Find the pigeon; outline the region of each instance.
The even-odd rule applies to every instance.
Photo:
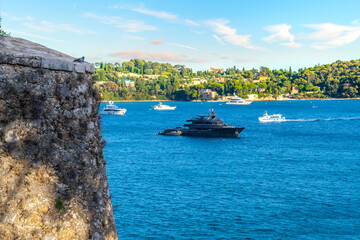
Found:
[[[83,55],[83,57],[75,59],[74,62],[84,62],[85,57]]]

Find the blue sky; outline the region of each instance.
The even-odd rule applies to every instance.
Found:
[[[136,58],[174,64],[183,64],[195,70],[204,70],[214,67],[226,68],[235,66],[248,69],[263,66],[279,69],[291,67],[295,70],[320,64],[330,63],[337,60],[360,59],[360,0],[326,1],[319,0],[313,1],[304,0],[298,1],[266,0],[241,1],[186,0],[120,1],[88,1],[10,0],[0,0],[0,9],[2,20],[2,27],[13,36],[27,39],[76,57],[84,56],[87,62],[121,62]]]

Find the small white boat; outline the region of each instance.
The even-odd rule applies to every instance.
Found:
[[[227,102],[226,103],[226,104],[231,105],[248,105],[252,103],[251,101],[247,101],[239,97],[234,93],[234,97],[233,97]]]
[[[126,113],[127,109],[123,108],[119,108],[115,105],[114,105],[113,101],[109,101],[109,104],[102,108],[102,110],[100,112],[101,115],[124,115]]]
[[[285,121],[285,116],[284,118],[281,114],[277,114],[269,115],[267,114],[267,110],[263,116],[258,118],[260,122],[281,122]]]
[[[158,102],[160,103],[152,108],[155,110],[160,110],[158,111],[165,110],[175,110],[176,108],[176,106],[173,106],[165,105],[160,102]]]

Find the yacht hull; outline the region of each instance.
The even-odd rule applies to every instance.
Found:
[[[171,107],[167,108],[154,108],[154,110],[161,111],[169,111],[174,110],[177,108],[175,107]]]
[[[127,110],[123,110],[121,111],[101,111],[100,114],[103,115],[125,115],[126,111]]]
[[[242,103],[234,103],[226,102],[227,105],[250,105],[251,103],[252,102]]]
[[[220,138],[235,138],[246,128],[244,127],[228,127],[224,128],[214,128],[205,130],[187,129],[183,128],[179,129],[180,128],[174,129],[166,129],[162,132],[159,132],[158,135],[175,136],[201,137]]]
[[[259,121],[262,123],[271,122],[282,122],[286,121],[285,118],[277,119],[260,119],[259,117]]]
[[[227,128],[216,128],[205,130],[204,130],[184,129],[182,132],[182,136],[199,137],[215,137],[234,138],[238,137],[238,135],[246,128],[244,127],[229,127]]]

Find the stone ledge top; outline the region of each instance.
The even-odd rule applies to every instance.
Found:
[[[0,64],[20,65],[38,68],[44,68],[54,70],[67,71],[71,72],[74,71],[78,73],[94,73],[95,71],[94,65],[86,62],[78,63],[80,62],[74,62],[75,58],[44,46],[24,39],[11,37],[0,37]]]

